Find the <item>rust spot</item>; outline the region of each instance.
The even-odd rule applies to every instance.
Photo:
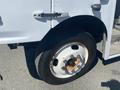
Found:
[[[68,65],[66,68],[67,70],[72,72],[73,71],[77,71],[79,69],[78,66],[80,62],[80,59],[78,55],[75,62],[75,65],[74,66]]]

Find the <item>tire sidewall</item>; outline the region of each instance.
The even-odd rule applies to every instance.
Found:
[[[39,62],[38,66],[38,70],[43,78],[43,80],[47,82],[47,83],[54,84],[61,84],[69,82],[74,80],[85,74],[90,69],[91,65],[94,61],[96,54],[96,46],[94,38],[87,33],[82,33],[77,36],[73,37],[72,37],[68,39],[60,41],[54,48],[47,51],[44,52],[46,53],[43,53]],[[82,70],[80,72],[73,76],[68,78],[63,78],[65,79],[55,77],[52,73],[50,69],[50,63],[54,55],[60,48],[69,43],[73,43],[71,42],[79,42],[83,44],[88,50],[89,56],[88,55],[88,60],[86,64]]]

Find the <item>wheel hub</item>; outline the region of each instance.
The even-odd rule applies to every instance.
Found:
[[[81,67],[80,62],[81,64],[81,59],[80,55],[77,55],[77,57],[72,56],[72,58],[68,60],[64,68],[63,66],[63,68],[68,74],[72,74],[78,71],[78,69],[79,71]]]
[[[76,64],[75,65],[76,58],[72,58],[68,60],[66,64],[66,66],[70,66],[74,67]]]
[[[51,72],[55,77],[62,78],[67,78],[71,77],[81,71],[81,70],[85,65],[87,63],[88,57],[88,49],[83,45],[79,43],[75,42],[71,43],[70,43],[62,47],[57,51],[53,57],[53,59],[50,64],[50,68]]]

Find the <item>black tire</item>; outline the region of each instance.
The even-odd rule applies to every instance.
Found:
[[[96,43],[93,37],[88,33],[84,33],[86,32],[82,33],[77,36],[72,37],[65,40],[61,40],[58,44],[55,45],[55,47],[42,53],[41,55],[41,53],[37,56],[40,57],[36,59],[40,59],[38,61],[38,67],[37,67],[39,75],[41,76],[44,81],[50,84],[54,84],[55,85],[67,83],[72,81],[78,78],[88,72],[93,64],[95,60],[96,56]],[[49,65],[50,67],[50,63],[54,54],[56,53],[58,49],[62,47],[62,46],[67,44],[72,42],[79,42],[86,46],[87,48],[89,53],[88,60],[85,66],[80,72],[73,76],[72,77],[63,79],[55,77],[51,72]]]

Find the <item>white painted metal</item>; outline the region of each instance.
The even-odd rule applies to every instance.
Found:
[[[109,58],[110,48],[111,41],[112,31],[114,19],[115,9],[116,4],[116,0],[90,0],[92,1],[88,0],[76,0],[74,3],[73,0],[53,0],[54,2],[54,12],[69,12],[69,17],[71,17],[79,15],[91,15],[97,17],[103,21],[107,28],[108,37],[105,47],[105,51],[104,56],[103,54],[105,60],[107,60]],[[102,6],[102,7],[100,12],[96,11],[92,11],[91,6],[91,5],[95,4],[99,4],[99,2]],[[62,19],[60,20],[53,19],[53,26],[57,25],[58,23],[62,21]],[[63,18],[63,20],[68,18],[66,17],[67,18]]]
[[[69,16],[64,18],[53,18],[52,23],[53,21],[53,26],[57,25],[57,24],[66,19],[74,16],[81,15],[93,15],[92,11],[91,6],[94,2],[94,0],[93,1],[91,0],[92,1],[88,0],[75,0],[77,1],[69,0],[70,1],[66,0],[53,0],[53,4],[54,2],[53,7],[54,5],[53,12],[70,13],[69,14]]]
[[[1,0],[0,7],[0,44],[20,43],[25,42],[40,41],[46,34],[50,29],[52,27],[53,27],[62,21],[68,18],[79,15],[91,15],[97,17],[103,21],[107,28],[108,37],[105,48],[104,58],[107,59],[109,58],[110,46],[111,39],[112,33],[112,29],[114,18],[115,8],[116,4],[116,0],[74,0],[76,1],[70,0]],[[45,13],[52,13],[56,12],[63,13],[67,13],[70,15],[63,18],[51,18],[53,17],[39,19],[34,17],[36,17],[37,16],[33,14],[38,14],[42,12]],[[102,7],[100,12],[92,10],[91,5],[96,4],[98,4],[99,2],[102,6]],[[52,23],[51,21],[52,19]]]
[[[117,54],[109,56],[106,60],[112,59],[120,56],[120,54]]]
[[[81,71],[81,70],[85,65],[87,63],[88,57],[88,49],[83,45],[77,42],[72,42],[74,43],[70,43],[60,48],[56,53],[53,58],[53,59],[50,64],[50,69],[53,75],[58,78],[68,78],[73,76],[77,73]],[[67,71],[66,69],[62,69],[66,67],[66,63],[67,63],[70,58],[71,60],[71,56],[77,57],[79,55],[80,56],[82,60],[79,61],[81,62],[77,65],[78,69],[76,71],[72,72],[73,71]],[[57,66],[54,66],[53,63],[54,59],[57,59],[58,61],[58,62]],[[76,50],[72,49],[72,45],[77,45],[79,48]]]
[[[46,18],[44,18],[40,20],[38,20],[34,18],[34,14],[41,12],[50,13],[50,0],[1,0],[0,5],[0,16],[1,18],[0,23],[2,23],[4,24],[0,24],[0,44],[17,43],[23,42],[40,41],[43,37],[49,31],[50,27],[50,19]]]
[[[108,10],[109,10],[108,16],[105,16],[105,18],[103,20],[106,25],[107,29],[108,38],[106,42],[105,48],[105,52],[103,54],[105,55],[103,56],[105,60],[107,60],[114,57],[114,54],[113,56],[109,56],[110,54],[111,41],[112,37],[112,33],[114,20],[115,10],[116,4],[116,0],[112,0],[108,1],[110,2]],[[109,24],[106,24],[107,23]]]

